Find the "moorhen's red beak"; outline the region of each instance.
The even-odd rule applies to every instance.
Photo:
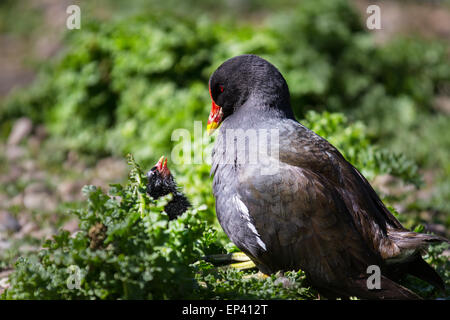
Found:
[[[207,124],[207,134],[210,135],[218,128],[221,122],[223,117],[223,113],[222,108],[215,103],[212,97],[211,91],[210,87],[209,90],[212,102],[212,105],[210,113]]]
[[[168,177],[166,176],[170,175],[170,171],[167,166],[167,157],[166,159],[163,155],[159,160],[155,166],[160,173],[163,177]]]

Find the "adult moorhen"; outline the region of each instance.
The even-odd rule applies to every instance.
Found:
[[[216,201],[216,211],[219,222],[231,241],[251,258],[261,272],[269,274],[279,271],[302,269],[311,283],[325,296],[331,298],[356,296],[365,299],[417,299],[421,297],[396,282],[403,275],[410,274],[422,279],[439,288],[444,289],[444,284],[437,272],[422,259],[421,254],[428,243],[449,241],[436,235],[415,233],[404,228],[385,206],[364,176],[345,159],[338,150],[327,141],[296,121],[290,105],[290,96],[287,83],[275,66],[255,55],[242,55],[227,60],[212,74],[209,83],[212,107],[207,126],[208,134],[221,125],[212,154],[213,193]],[[370,275],[367,271],[372,264],[381,269],[380,288],[369,289],[367,282]],[[270,136],[270,142],[263,149],[261,141]]]

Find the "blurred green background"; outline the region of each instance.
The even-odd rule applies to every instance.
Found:
[[[366,23],[368,1],[291,0],[167,1],[58,1],[54,0],[30,1],[5,0],[0,3],[0,220],[0,270],[10,271],[17,256],[29,254],[39,249],[42,241],[63,228],[71,232],[78,230],[78,221],[67,211],[82,206],[81,186],[92,183],[107,190],[107,184],[126,181],[127,171],[124,156],[130,151],[143,168],[149,169],[162,154],[169,156],[169,165],[179,184],[195,206],[206,205],[199,217],[218,230],[222,244],[227,242],[215,219],[208,164],[171,164],[170,156],[176,142],[171,140],[172,131],[186,127],[192,134],[195,121],[206,122],[210,105],[207,84],[209,76],[224,60],[239,54],[252,53],[266,58],[279,68],[289,84],[294,111],[298,119],[337,146],[349,160],[369,178],[385,202],[399,212],[399,219],[410,229],[422,224],[426,230],[449,237],[450,230],[450,1],[376,1],[381,9],[381,30],[367,30]],[[81,30],[66,30],[66,7],[75,3],[81,7]],[[198,147],[205,153],[213,138],[205,138],[205,144]]]

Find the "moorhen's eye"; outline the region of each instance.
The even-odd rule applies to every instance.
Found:
[[[219,85],[219,89],[221,93],[224,92],[224,86],[223,85]]]

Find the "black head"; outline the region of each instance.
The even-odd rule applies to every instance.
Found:
[[[157,164],[147,173],[148,184],[147,185],[147,192],[152,198],[156,199],[160,197],[176,191],[176,184],[172,175],[169,170],[167,166],[167,158],[164,162],[164,157],[161,157]]]
[[[212,107],[207,127],[208,131],[212,131],[217,128],[224,119],[232,114],[248,101],[250,97],[254,98],[259,107],[270,108],[279,111],[287,116],[293,116],[290,104],[290,96],[288,87],[286,81],[276,67],[267,61],[255,55],[241,55],[230,59],[224,62],[212,75],[209,81],[209,88],[212,101]]]

